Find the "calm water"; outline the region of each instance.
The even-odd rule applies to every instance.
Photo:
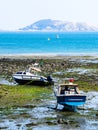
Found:
[[[39,54],[46,54],[44,53],[50,54],[54,54],[71,55],[77,54],[82,55],[80,54],[84,55],[88,54],[93,55],[98,55],[98,32],[90,33],[43,33],[25,32],[0,32],[0,55],[7,54],[13,55],[20,54]]]

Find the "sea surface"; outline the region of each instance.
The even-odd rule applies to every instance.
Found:
[[[39,54],[44,55],[48,54],[57,55],[98,55],[98,32],[77,32],[72,32],[67,33],[55,32],[51,33],[45,32],[0,32],[0,55],[26,55]]]

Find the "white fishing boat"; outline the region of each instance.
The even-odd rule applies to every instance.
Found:
[[[29,67],[26,71],[19,71],[12,75],[12,76],[16,83],[21,84],[26,84],[41,85],[50,85],[54,83],[53,80],[51,76],[45,77],[39,74],[39,71],[41,74],[41,70],[38,66],[38,64],[34,64],[34,65],[31,66],[33,67]]]

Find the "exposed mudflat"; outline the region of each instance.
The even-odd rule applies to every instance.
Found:
[[[30,129],[35,130],[52,130],[50,129],[57,130],[63,130],[67,129],[74,130],[98,130],[98,92],[88,92],[87,95],[87,100],[84,106],[79,106],[81,107],[77,108],[76,112],[67,111],[63,110],[63,106],[59,105],[57,111],[55,108],[56,102],[55,98],[53,94],[51,95],[49,95],[53,97],[53,99],[47,99],[40,102],[39,104],[27,105],[23,107],[13,108],[9,108],[1,109],[0,112],[0,129],[9,130],[18,130],[16,129],[22,130],[26,130]]]
[[[37,62],[41,65],[42,71],[44,75],[51,74],[55,80],[57,84],[68,79],[68,78],[73,77],[76,81],[82,83],[86,83],[81,85],[84,85],[84,91],[87,96],[87,100],[84,106],[81,106],[77,108],[76,112],[66,111],[63,108],[63,106],[59,105],[57,110],[55,109],[56,101],[55,97],[53,92],[45,98],[40,100],[38,103],[36,98],[35,100],[37,101],[32,104],[29,104],[29,101],[25,106],[19,107],[1,108],[0,111],[0,129],[3,130],[18,130],[16,129],[23,130],[54,130],[85,130],[98,130],[98,92],[96,91],[98,86],[98,58],[96,57],[66,57],[62,56],[54,57],[38,57],[34,56],[36,57],[2,57],[0,59],[0,67],[1,81],[0,83],[4,84],[6,83],[10,85],[12,85],[13,82],[12,78],[12,74],[20,70],[23,70],[33,63]],[[87,89],[85,89],[85,87],[88,87]],[[88,92],[88,88],[90,89]]]

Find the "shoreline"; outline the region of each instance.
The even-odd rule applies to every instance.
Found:
[[[9,55],[11,54],[5,55],[7,54],[3,55],[5,54],[0,55],[0,59],[6,58],[9,59],[60,59],[73,58],[89,58],[87,59],[94,58],[94,59],[98,58],[98,55],[91,55],[93,54],[89,55],[85,54],[83,55],[79,54],[81,55],[70,55],[72,54],[69,55],[65,54],[67,55],[61,54],[55,54],[45,53],[47,54],[43,53],[45,54],[15,54],[11,55],[13,54]]]

